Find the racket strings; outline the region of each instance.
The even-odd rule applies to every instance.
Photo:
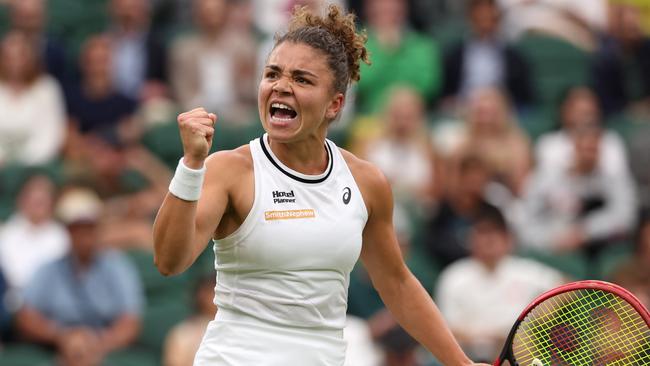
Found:
[[[548,299],[537,306],[529,313],[519,327],[513,345],[515,357],[521,365],[528,365],[536,358],[547,360],[545,364],[578,366],[633,365],[643,359],[650,358],[648,341],[650,337],[650,330],[642,318],[631,305],[618,296],[599,290],[584,289],[567,292]]]

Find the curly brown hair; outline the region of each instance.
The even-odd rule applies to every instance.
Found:
[[[367,39],[365,32],[357,33],[355,23],[356,16],[352,13],[346,13],[339,7],[335,5],[329,5],[326,15],[322,16],[311,13],[306,6],[295,6],[288,30],[284,35],[276,37],[274,48],[286,41],[306,44],[324,53],[327,57],[328,64],[334,75],[334,89],[338,92],[345,93],[349,85],[354,81],[360,81],[360,61],[370,64],[368,50],[364,47]]]

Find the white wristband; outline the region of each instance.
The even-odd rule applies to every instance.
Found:
[[[183,158],[181,158],[169,186],[169,192],[180,199],[187,201],[198,201],[200,197],[201,191],[206,169],[205,165],[199,169],[192,169],[186,166],[183,162]]]

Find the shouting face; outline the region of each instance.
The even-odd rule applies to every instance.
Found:
[[[334,76],[323,53],[306,44],[289,42],[283,42],[276,47],[269,56],[258,91],[258,105],[260,117],[264,128],[271,138],[276,141],[285,143],[303,140],[312,136],[324,136],[329,122],[335,118],[345,102],[343,94],[335,91],[333,86]]]

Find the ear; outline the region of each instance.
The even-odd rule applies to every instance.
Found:
[[[325,116],[328,120],[334,120],[339,114],[343,107],[345,103],[345,96],[341,92],[336,92],[333,97],[328,106],[326,111]]]

